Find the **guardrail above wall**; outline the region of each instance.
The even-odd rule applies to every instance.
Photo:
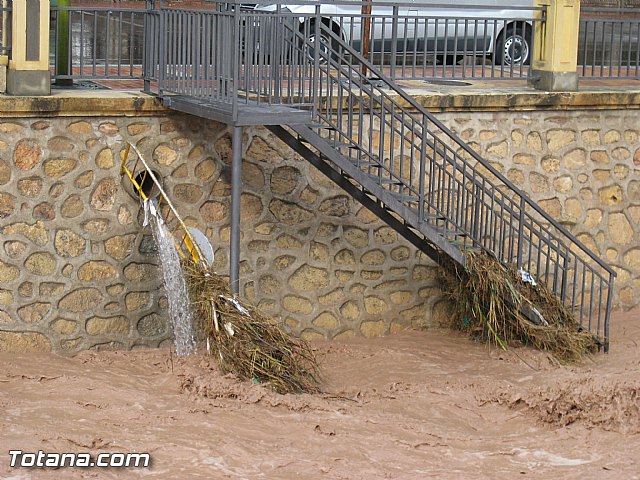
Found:
[[[90,5],[75,4],[69,1],[59,1],[57,5],[51,7],[51,31],[53,76],[55,80],[76,79],[101,79],[120,80],[141,79],[143,75],[146,12],[153,8],[153,2],[141,0],[122,3],[116,9],[112,5],[104,5],[94,2]]]
[[[578,74],[584,78],[640,78],[640,9],[592,8],[581,8],[578,60]]]
[[[371,63],[394,79],[437,78],[526,78],[532,57],[535,25],[544,21],[544,7],[521,6],[528,2],[512,2],[519,6],[481,6],[469,4],[437,4],[429,5],[412,2],[366,2],[341,2],[320,5],[321,21]],[[314,32],[308,17],[313,11],[313,5],[293,3],[272,7],[258,6],[254,12],[259,15],[279,8],[280,15],[291,15],[291,22],[314,41]],[[329,39],[319,38],[319,44],[328,44]]]
[[[422,12],[415,3],[397,2],[376,2],[369,12],[367,2],[317,2],[310,1],[259,7],[255,14],[262,14],[278,8],[312,35],[312,29],[304,25],[304,10],[299,15],[290,10],[320,5],[322,19],[348,43],[371,63],[395,80],[416,79],[458,80],[471,79],[527,79],[531,77],[532,56],[536,46],[537,30],[546,20],[546,7],[521,7],[434,6]],[[154,20],[154,12],[164,6],[210,11],[220,8],[220,3],[201,0],[186,2],[170,2],[158,0],[94,1],[59,0],[51,9],[51,33],[53,78],[57,80],[153,80],[158,60],[152,56],[165,31],[156,39],[144,34]],[[581,78],[640,79],[640,9],[623,9],[583,8],[578,35],[577,72]],[[11,56],[11,0],[1,0],[0,55]],[[237,1],[230,3],[246,10],[248,4]]]

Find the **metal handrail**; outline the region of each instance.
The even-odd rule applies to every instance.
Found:
[[[209,96],[212,100],[232,102],[233,88],[247,76],[247,70],[259,70],[275,77],[259,79],[276,88],[282,86],[282,80],[292,83],[294,78],[282,79],[276,70],[287,65],[287,58],[297,53],[299,45],[292,45],[292,32],[280,36],[286,28],[295,30],[307,21],[315,20],[332,23],[335,28],[339,25],[345,28],[344,34],[354,35],[354,26],[366,18],[372,18],[376,28],[393,30],[394,36],[382,41],[382,45],[372,44],[368,59],[373,64],[390,71],[390,77],[395,79],[424,77],[467,78],[525,78],[529,71],[527,64],[477,64],[468,60],[469,56],[486,56],[499,31],[522,29],[523,36],[531,36],[534,23],[544,21],[544,9],[540,7],[514,7],[482,6],[488,12],[512,12],[508,18],[479,18],[474,6],[458,7],[435,4],[434,8],[446,8],[450,15],[434,12],[429,18],[422,13],[400,12],[402,8],[416,5],[410,3],[376,2],[377,9],[387,6],[393,11],[366,15],[348,15],[322,11],[323,5],[359,7],[367,2],[293,2],[313,10],[304,12],[293,12],[278,3],[273,12],[238,8],[243,2],[231,1],[218,4],[218,10],[192,10],[178,7],[160,9],[163,28],[149,33],[146,37],[148,43],[166,42],[160,60],[152,55],[147,65],[160,65],[166,58],[163,91],[178,93],[184,93],[192,87],[184,79],[194,71],[186,72],[172,67],[189,65],[193,68],[216,65],[216,79],[209,75],[209,82],[220,81],[220,86],[213,85]],[[450,45],[451,39],[438,46],[442,39],[435,41],[433,54],[416,56],[418,45],[400,51],[400,44],[407,45],[406,33],[399,25],[403,23],[427,28],[428,22],[439,22],[447,28],[460,28],[460,34],[464,33],[459,45],[457,40]],[[279,102],[281,92],[253,92],[245,86],[244,91],[259,95],[258,102],[267,97],[267,104],[274,95]],[[239,63],[230,57],[238,53],[252,60],[244,63],[245,72],[233,71]],[[215,48],[204,59],[205,39],[215,39],[217,45],[225,45],[222,49]],[[298,95],[309,98],[313,95],[299,83]],[[448,64],[450,56],[463,58],[460,65]],[[184,50],[184,44],[190,44],[201,52]],[[242,50],[226,49],[226,45],[237,45]],[[155,47],[145,49],[148,54],[160,49]],[[314,68],[313,61],[299,67]],[[540,14],[541,19],[532,18],[533,13]],[[150,10],[148,17],[153,17],[156,13]],[[373,55],[381,57],[373,63]],[[389,48],[388,42],[399,46]],[[472,52],[468,49],[477,47],[477,51]],[[317,16],[314,9],[321,9]],[[530,43],[529,53],[534,49]],[[224,92],[224,85],[230,88]],[[426,44],[421,51],[426,52]]]
[[[633,14],[640,15],[640,8],[625,8],[603,7],[581,7],[580,11],[582,15],[583,14],[592,14],[596,15],[600,18],[620,18],[615,15],[624,15]]]
[[[399,14],[404,8],[415,12],[415,2],[375,2],[376,8],[388,8],[392,13],[353,14],[323,13],[322,18],[344,27],[349,36],[356,31],[345,26],[367,20],[376,28],[384,30],[382,44],[398,42],[399,48],[371,45],[367,59],[394,80],[438,78],[455,79],[492,78],[511,79],[523,79],[529,76],[529,64],[502,64],[493,60],[498,31],[506,31],[508,26],[523,29],[523,33],[534,41],[533,31],[535,24],[544,22],[544,7],[482,5],[482,0],[478,0],[478,5],[429,4],[433,14],[418,13]],[[640,8],[590,8],[581,8],[580,36],[578,59],[580,77],[619,79],[640,78]],[[103,68],[95,53],[83,54],[82,62],[85,68],[69,68],[53,74],[56,79],[155,79],[156,75],[150,75],[150,68],[144,68],[140,74],[140,64],[157,67],[156,58],[151,53],[158,50],[154,46],[158,39],[146,34],[149,29],[154,29],[148,20],[157,13],[156,7],[165,2],[147,0],[146,8],[121,5],[116,8],[97,6],[52,6],[54,20],[61,14],[68,15],[95,14],[116,16],[126,14],[143,16],[145,42],[140,49],[145,53],[135,67],[123,72],[123,68],[118,69],[120,58]],[[434,47],[429,52],[418,45],[429,40],[410,33],[430,22],[446,29],[459,31],[459,38]],[[240,11],[244,1],[231,0],[202,7],[193,11],[194,5],[182,5],[176,2],[169,8],[181,12],[212,12],[218,10]],[[291,0],[296,5],[313,8],[319,5],[352,6],[366,5],[370,2]],[[478,17],[476,13],[479,7],[485,12],[506,10],[513,12],[512,18]],[[75,32],[74,48],[91,43],[84,32]],[[491,40],[477,33],[477,29],[495,31]],[[10,46],[5,38],[4,46],[0,40],[0,54],[9,54]],[[10,8],[0,7],[0,11],[10,12],[11,0],[6,0]],[[279,15],[286,16],[282,4],[278,4]],[[449,10],[450,14],[437,13],[438,9]],[[56,52],[53,64],[60,63]],[[532,42],[528,51],[534,51]],[[76,51],[76,64],[80,60]],[[289,13],[290,19],[297,16]]]
[[[546,263],[544,278],[552,283],[551,289],[573,308],[576,307],[576,296],[580,298],[578,313],[581,321],[586,317],[585,302],[589,303],[588,308],[588,327],[592,328],[592,312],[597,307],[597,330],[601,329],[602,305],[594,306],[593,294],[602,299],[605,284],[608,291],[604,313],[604,338],[608,337],[608,326],[614,279],[616,275],[612,268],[608,265],[518,188],[400,88],[389,78],[332,31],[323,25],[323,32],[337,48],[327,53],[320,50],[328,67],[323,71],[338,87],[346,89],[344,95],[353,103],[352,95],[366,96],[376,106],[367,110],[382,119],[386,109],[394,112],[380,121],[379,136],[386,129],[393,128],[391,122],[403,122],[408,125],[418,144],[426,145],[442,157],[442,165],[434,164],[435,155],[430,164],[430,176],[449,177],[439,181],[441,187],[466,189],[481,197],[473,202],[477,211],[494,207],[509,215],[510,252],[517,251],[516,268],[522,268],[526,263],[530,268],[534,262],[539,272],[542,262]],[[477,225],[470,229],[466,219],[429,203],[424,185],[420,185],[419,206],[423,204],[445,222],[444,235],[461,233],[472,238],[473,246],[480,246],[502,260],[503,252],[493,251],[475,230]],[[348,139],[357,149],[358,155],[366,153],[368,163],[376,159],[376,153],[368,146],[342,126],[342,118],[321,114],[318,118],[339,131],[339,139]],[[377,171],[388,174],[379,180],[399,186],[399,192],[415,193],[415,187],[392,173],[392,165]],[[487,170],[514,198],[506,197],[496,184],[478,170],[478,165]],[[523,249],[528,248],[531,255],[534,237],[538,237],[536,260],[523,258]],[[581,254],[604,270],[604,276],[580,259]],[[361,74],[362,65],[375,77],[375,82]],[[356,67],[345,60],[345,52],[359,63]],[[465,152],[475,163],[475,167],[455,150]],[[576,282],[581,270],[583,279],[579,289]],[[420,158],[421,173],[425,173],[424,158]],[[448,195],[447,202],[459,201]],[[553,235],[546,223],[557,231]],[[497,241],[493,237],[488,243],[495,245]],[[434,134],[437,129],[445,140]],[[570,282],[573,286],[571,292],[567,289]],[[393,97],[385,90],[392,89]],[[383,162],[378,159],[379,166],[384,167]],[[534,218],[531,210],[541,218]],[[592,281],[589,289],[588,278]],[[413,113],[408,112],[405,104]],[[496,201],[497,191],[500,198]]]
[[[394,95],[401,98],[420,114],[424,116],[469,155],[486,169],[512,191],[524,200],[525,204],[533,209],[552,225],[589,255],[589,257],[597,263],[609,273],[615,275],[615,271],[605,262],[545,211],[519,188],[482,157],[465,142],[432,114],[418,103],[413,96],[407,94],[400,86],[378,69],[365,58],[361,57],[357,60],[366,66],[375,77],[393,90]],[[330,35],[335,42],[341,44],[339,46],[354,56],[360,55],[351,46],[345,43],[332,31],[325,29],[325,34]],[[399,103],[383,90],[379,89],[377,93],[388,101],[392,101],[401,108]],[[372,88],[376,88],[372,83]]]

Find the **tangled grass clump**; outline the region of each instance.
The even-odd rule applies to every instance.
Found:
[[[314,352],[307,342],[293,337],[286,332],[283,327],[254,308],[238,299],[230,290],[226,280],[212,271],[186,259],[184,266],[199,339],[208,343],[211,354],[216,357],[223,373],[232,373],[241,379],[269,385],[277,393],[314,393],[319,391],[320,380],[318,364]]]
[[[603,343],[591,333],[583,330],[557,297],[542,283],[535,286],[521,280],[514,269],[503,265],[494,258],[484,253],[466,252],[464,268],[450,261],[443,269],[443,290],[456,306],[457,314],[452,321],[452,327],[466,332],[473,336],[498,345],[506,350],[509,345],[519,344],[526,345],[551,353],[561,362],[574,362],[598,350]],[[545,322],[534,323],[526,313],[533,310],[540,313]]]

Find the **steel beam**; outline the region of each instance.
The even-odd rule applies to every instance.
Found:
[[[232,136],[232,145],[231,208],[230,260],[230,286],[232,291],[237,294],[239,293],[239,284],[240,238],[241,233],[240,224],[240,209],[242,186],[242,141],[243,127],[234,126]]]

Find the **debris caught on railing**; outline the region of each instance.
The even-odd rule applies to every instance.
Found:
[[[196,315],[196,330],[210,348],[210,354],[218,359],[221,370],[225,373],[231,373],[242,379],[266,384],[278,393],[318,392],[320,383],[319,368],[313,351],[305,340],[291,337],[278,322],[264,315],[253,307],[243,302],[230,291],[228,281],[209,269],[205,270],[199,265],[188,259],[183,263],[189,286],[191,302]]]
[[[229,336],[233,336],[235,333],[235,331],[232,324],[227,322],[227,323],[224,324],[224,327],[227,332]]]
[[[534,278],[530,273],[526,271],[522,268],[520,268],[517,273],[522,281],[531,284],[534,288],[537,284],[537,283]]]
[[[235,306],[238,311],[244,315],[251,317],[251,316],[248,310],[240,304],[240,303],[235,297],[228,297],[224,295],[220,295],[220,298],[222,298],[229,302],[234,306]]]
[[[486,253],[466,252],[464,268],[451,260],[442,269],[443,291],[452,301],[458,313],[452,316],[452,327],[466,332],[471,336],[497,345],[505,350],[514,345],[528,345],[551,353],[560,361],[577,361],[587,354],[597,351],[604,343],[589,331],[584,331],[558,298],[543,283],[535,284],[531,275],[524,275],[504,265]]]

